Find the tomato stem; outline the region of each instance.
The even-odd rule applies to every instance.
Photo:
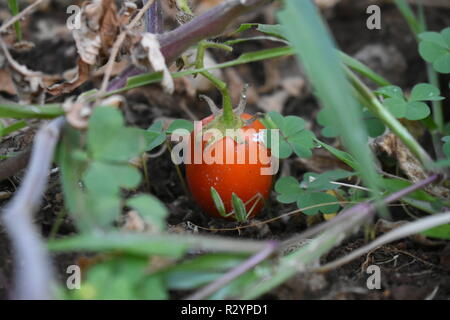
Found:
[[[201,71],[200,74],[206,78],[221,92],[222,98],[222,107],[223,113],[221,116],[221,121],[225,127],[231,128],[235,126],[237,121],[233,109],[231,97],[226,83],[218,78],[208,71]],[[231,47],[223,44],[205,41],[201,41],[198,45],[197,54],[195,64],[196,69],[204,69],[204,60],[205,50],[208,48],[215,48],[224,50],[229,52],[233,50]]]

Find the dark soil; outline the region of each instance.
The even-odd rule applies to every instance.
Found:
[[[275,299],[450,299],[450,242],[444,242],[431,246],[405,239],[380,248],[369,254],[325,275],[303,275],[295,277],[264,298]],[[382,5],[382,29],[370,31],[366,27],[365,1],[342,0],[337,6],[326,11],[330,28],[342,50],[361,59],[387,78],[405,89],[410,89],[414,84],[426,81],[425,65],[418,55],[416,42],[403,19],[392,4]],[[263,239],[284,239],[304,230],[311,222],[301,215],[296,215],[260,226],[233,231],[209,231],[202,228],[236,228],[236,223],[213,219],[204,214],[184,191],[169,155],[166,151],[162,156],[148,159],[149,184],[142,187],[144,191],[150,192],[164,202],[171,213],[167,221],[172,229],[180,229],[186,232],[212,233],[244,238]],[[189,118],[189,113],[200,119],[209,113],[206,104],[187,96],[182,84],[177,83],[179,89],[174,96],[167,96],[156,86],[136,89],[127,93],[126,115],[129,124],[146,128],[157,118]],[[71,36],[43,38],[37,32],[38,28],[28,27],[24,36],[35,43],[35,48],[26,52],[15,53],[15,57],[30,68],[53,74],[61,73],[75,66],[75,49]],[[256,91],[268,83],[276,72],[281,79],[294,74],[301,75],[301,70],[293,58],[285,58],[275,62],[256,63],[234,68],[241,81],[250,83]],[[63,208],[61,189],[58,179],[58,174],[54,172],[40,211],[36,215],[35,223],[40,226],[44,238],[51,234],[57,217]],[[299,96],[292,96],[284,102],[283,114],[297,114],[307,120],[318,136],[320,127],[313,121],[320,107],[306,87]],[[6,235],[0,225],[0,298],[6,298],[11,285],[12,273],[11,252]],[[63,25],[65,20],[65,9],[54,0],[49,10],[40,12],[33,16],[31,26],[37,26],[38,21],[52,21],[52,25]],[[426,7],[430,30],[439,30],[450,25],[450,10]],[[329,253],[322,262],[331,261],[350,252],[364,244],[363,234],[359,233]],[[217,61],[225,61],[244,52],[275,46],[267,41],[243,43],[230,55],[213,52]],[[257,220],[262,221],[289,211],[295,207],[278,204],[273,194],[271,201]],[[370,275],[366,273],[366,266],[375,264],[381,268],[381,289],[367,290],[366,281]],[[308,168],[293,158],[283,162],[281,172],[287,172],[301,179]],[[54,255],[54,264],[62,277],[67,266],[72,264],[79,256],[74,254]],[[64,216],[55,236],[70,235],[76,231],[70,218]],[[0,191],[13,192],[20,184],[22,174],[0,183]],[[266,10],[265,15],[252,14],[241,20],[246,21],[264,22],[273,16],[273,10]],[[261,96],[271,94],[281,89],[276,84],[271,86]],[[80,92],[99,83],[97,79],[76,90]],[[397,210],[394,215],[399,219],[410,219],[403,211]],[[254,111],[260,111],[255,98],[247,108]],[[449,77],[442,77],[442,87],[447,89]],[[212,90],[206,94],[217,100],[219,96]],[[9,200],[0,200],[1,207]],[[174,25],[169,18],[166,25]],[[189,111],[179,107],[183,103]],[[274,63],[276,67],[267,66]]]

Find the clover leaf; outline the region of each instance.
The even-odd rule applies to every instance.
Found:
[[[329,193],[329,190],[338,189],[339,185],[330,183],[334,180],[339,180],[354,175],[354,173],[343,170],[333,170],[321,174],[309,173],[305,174],[303,182],[301,184],[294,178],[290,176],[280,178],[275,185],[275,190],[278,194],[277,199],[279,202],[287,204],[295,202],[300,209],[312,206],[314,208],[304,209],[303,212],[308,215],[312,215],[321,212],[325,214],[329,213],[333,213],[338,210],[340,205],[336,203],[337,201],[336,197]]]
[[[166,132],[164,132],[163,127],[163,122],[161,120],[154,122],[145,132],[146,140],[147,144],[146,151],[150,151],[164,143],[166,139]]]
[[[409,120],[421,120],[427,118],[431,112],[429,106],[423,101],[436,101],[444,99],[444,98],[440,96],[440,90],[436,87],[430,84],[425,83],[421,83],[414,86],[408,99],[405,98],[402,89],[396,86],[388,86],[380,88],[375,92],[385,97],[384,104],[389,111],[397,118],[405,118]]]
[[[426,32],[419,34],[420,43],[419,44],[419,52],[423,59],[428,62],[432,64],[434,69],[438,72],[443,73],[450,73],[450,26],[438,33],[439,32]]]
[[[139,212],[139,213],[145,221],[151,225],[155,226],[159,231],[164,230],[165,226],[165,219],[168,214],[166,207],[156,198],[150,195],[141,194],[136,196],[132,198],[127,200],[127,206],[131,207]]]
[[[137,128],[125,127],[123,117],[118,109],[110,107],[96,107],[89,120],[89,127],[87,137],[87,145],[90,156],[94,159],[108,161],[127,161],[131,158],[138,156],[145,151],[147,144],[147,140],[144,131]]]
[[[299,208],[305,208],[309,207],[314,206],[313,208],[305,209],[302,211],[308,215],[314,215],[320,212],[325,214],[334,213],[339,210],[339,204],[333,202],[337,202],[336,197],[324,192],[304,192],[297,198],[297,205]],[[328,204],[333,203],[335,204]]]
[[[97,194],[113,194],[111,195],[119,194],[120,188],[136,188],[140,182],[141,176],[139,170],[132,166],[127,164],[118,164],[95,161],[88,167],[83,180],[87,188]]]
[[[308,158],[312,156],[312,152],[311,149],[315,147],[314,141],[315,137],[314,133],[309,130],[305,129],[305,121],[301,118],[297,116],[287,116],[285,117],[276,112],[270,112],[261,120],[267,129],[279,129],[279,133],[278,140],[274,141],[279,145],[277,147],[272,145],[272,134],[271,130],[266,130],[264,137],[264,140],[267,146],[272,149],[272,154],[282,159],[287,158],[294,153],[299,157]]]
[[[310,190],[317,191],[322,191],[336,189],[340,186],[339,185],[331,183],[331,181],[335,181],[343,179],[355,175],[355,173],[340,169],[336,169],[338,170],[333,170],[327,171],[321,174],[311,173],[306,173],[304,176],[302,185]]]

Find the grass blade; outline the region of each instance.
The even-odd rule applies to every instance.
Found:
[[[294,47],[299,58],[302,63],[311,82],[315,88],[319,99],[323,105],[330,108],[334,119],[340,124],[343,143],[356,160],[362,177],[366,185],[376,191],[378,180],[375,170],[373,157],[367,143],[367,133],[362,121],[361,109],[352,94],[351,87],[345,75],[333,41],[327,31],[326,27],[312,2],[308,1],[286,1],[284,10],[278,13],[279,20],[283,24],[286,35]]]

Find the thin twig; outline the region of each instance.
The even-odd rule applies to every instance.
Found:
[[[208,297],[212,294],[226,285],[238,277],[254,267],[266,259],[274,253],[278,247],[278,243],[273,241],[268,243],[266,247],[259,252],[252,256],[247,260],[241,264],[236,267],[232,269],[216,280],[207,285],[191,295],[186,298],[186,300],[197,300],[204,299]]]
[[[58,140],[61,127],[64,122],[64,118],[57,118],[40,129],[36,135],[32,151],[30,165],[21,186],[14,197],[4,210],[2,217],[6,230],[9,235],[14,252],[16,265],[14,298],[21,299],[51,299],[52,270],[49,256],[41,239],[40,234],[33,222],[33,215],[39,206],[46,186],[55,148]]]
[[[128,33],[132,31],[132,30],[141,19],[154,2],[154,0],[148,0],[138,13],[133,19],[125,28],[125,30],[121,32],[114,43],[113,47],[112,47],[110,56],[105,68],[105,71],[101,87],[97,96],[101,96],[107,91],[109,80],[111,76],[116,59],[122,45]]]
[[[367,245],[353,251],[349,254],[332,262],[331,262],[313,270],[313,271],[325,273],[341,266],[369,252],[386,244],[421,232],[446,223],[450,223],[450,212],[444,212],[446,213],[435,214],[402,226],[395,229],[376,239]]]
[[[333,226],[346,221],[350,216],[356,215],[367,216],[367,220],[372,216],[377,206],[386,205],[400,199],[410,193],[438,180],[440,176],[437,173],[429,177],[403,189],[393,193],[380,201],[377,205],[371,202],[362,202],[342,212],[334,218],[329,221],[323,223],[308,229],[299,235],[289,239],[284,242],[281,247],[284,248],[289,247],[302,240],[313,236]]]
[[[161,51],[168,65],[174,61],[185,51],[195,44],[204,39],[215,37],[219,35],[239,16],[256,9],[264,4],[269,2],[269,0],[249,0],[245,1],[239,0],[229,0],[223,2],[210,10],[173,30],[157,36],[161,46]],[[128,78],[145,72],[131,65],[121,74],[111,81],[108,87],[108,91],[116,90],[125,86]]]
[[[15,16],[14,16],[9,20],[0,26],[0,34],[7,31],[8,28],[28,14],[31,13],[32,10],[40,4],[41,4],[43,0],[36,0],[35,2],[31,4],[26,8],[20,12],[20,13]]]

